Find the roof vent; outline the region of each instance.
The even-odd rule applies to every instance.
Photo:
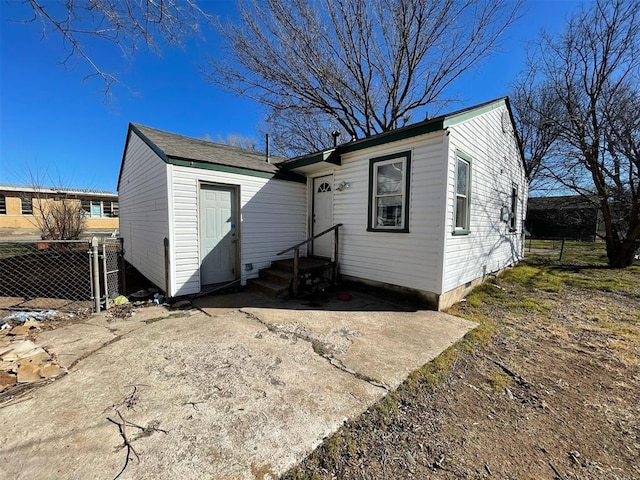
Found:
[[[266,152],[266,162],[269,163],[270,163],[270,151],[269,138],[269,134],[267,133],[265,134]]]
[[[335,130],[331,132],[331,134],[333,138],[333,146],[336,147],[337,147],[337,141],[338,137],[342,134],[337,130]]]

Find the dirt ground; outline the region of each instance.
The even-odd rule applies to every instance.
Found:
[[[407,479],[621,479],[640,479],[640,267],[636,266],[621,272],[591,265],[556,265],[545,260],[516,268],[492,283],[482,286],[449,312],[479,322],[483,325],[422,370],[415,372],[398,390],[357,419],[348,423],[297,467],[285,474],[284,479]]]

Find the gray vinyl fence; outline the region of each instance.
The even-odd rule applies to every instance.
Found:
[[[0,310],[48,310],[77,311],[90,309],[94,311],[109,307],[112,300],[119,293],[123,275],[121,241],[116,238],[95,238],[91,240],[64,241],[0,240]]]

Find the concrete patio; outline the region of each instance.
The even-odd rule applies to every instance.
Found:
[[[308,454],[347,419],[355,417],[402,382],[410,372],[428,362],[474,327],[474,323],[439,312],[413,310],[354,291],[349,301],[337,300],[335,294],[304,300],[272,302],[257,294],[241,293],[201,298],[193,302],[198,309],[172,313],[161,307],[144,308],[128,319],[111,319],[102,314],[62,328],[41,333],[37,341],[70,369],[66,376],[0,404],[0,478],[115,478],[130,457],[120,479],[171,478],[262,479],[275,478]]]

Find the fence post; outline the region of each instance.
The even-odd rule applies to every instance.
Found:
[[[100,275],[98,251],[98,239],[94,236],[91,241],[92,262],[93,268],[92,274],[94,301],[94,308],[96,313],[100,313]]]
[[[119,240],[120,246],[118,254],[118,266],[119,274],[118,272],[119,280],[119,293],[126,296],[126,280],[125,269],[126,267],[124,257],[124,238],[120,236]]]
[[[88,256],[89,270],[89,283],[91,290],[91,295],[90,297],[92,301],[94,298],[94,292],[93,271],[93,262],[92,260],[93,258],[91,246],[91,241],[88,242],[89,249],[87,252]]]
[[[103,270],[104,282],[105,304],[105,308],[107,311],[110,307],[109,300],[108,273],[108,269],[107,254],[106,243],[107,242],[103,241],[102,246],[102,256]]]

